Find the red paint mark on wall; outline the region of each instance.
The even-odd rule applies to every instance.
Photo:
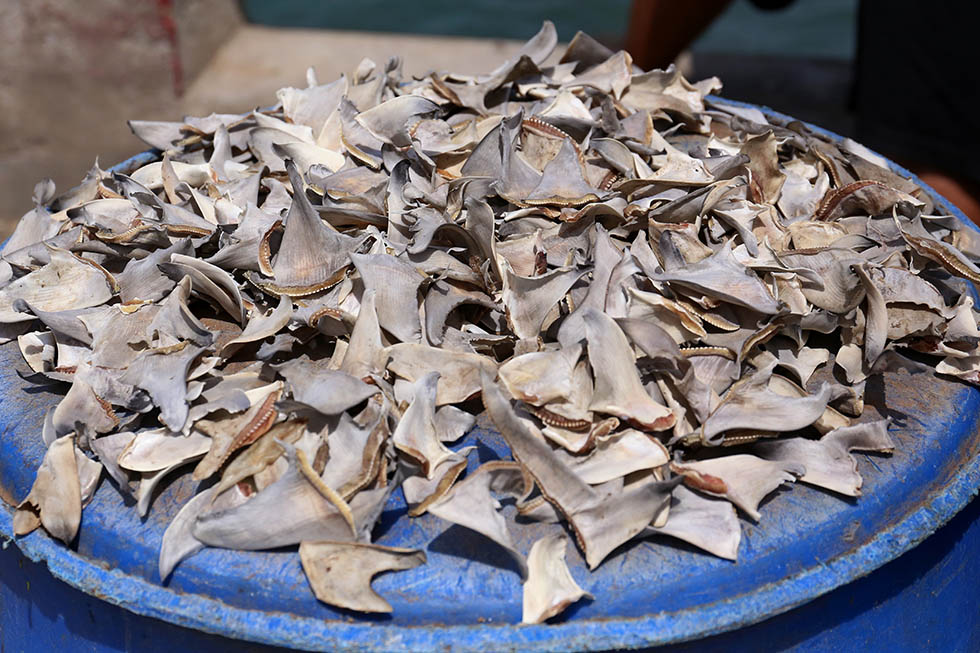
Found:
[[[158,16],[159,22],[169,43],[171,67],[175,95],[179,97],[183,95],[184,90],[183,77],[183,69],[178,44],[177,26],[173,14],[173,0],[157,0]]]

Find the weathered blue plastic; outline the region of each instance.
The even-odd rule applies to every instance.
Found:
[[[398,650],[600,650],[674,644],[741,629],[697,642],[697,650],[744,648],[847,650],[858,648],[977,650],[980,637],[975,631],[980,543],[977,503],[924,545],[896,560],[936,531],[967,504],[980,486],[980,391],[945,379],[899,374],[868,382],[869,411],[887,404],[898,451],[892,456],[858,456],[865,495],[854,502],[799,484],[764,503],[760,525],[745,520],[738,564],[717,559],[664,537],[629,544],[590,574],[574,546],[567,552],[572,575],[597,599],[572,606],[555,624],[520,626],[521,585],[509,557],[477,534],[428,516],[407,519],[402,494],[394,494],[374,535],[384,544],[425,548],[429,563],[417,569],[379,577],[373,584],[395,608],[392,616],[368,617],[324,606],[312,597],[294,551],[240,552],[207,549],[180,563],[169,581],[161,585],[156,565],[162,532],[181,505],[194,494],[195,484],[182,477],[161,489],[144,521],[106,479],[84,513],[79,539],[68,549],[39,530],[0,553],[0,640],[3,650],[34,650],[56,646],[66,651],[257,650],[222,638],[311,650],[379,651]],[[9,504],[26,496],[44,451],[39,435],[44,411],[58,398],[20,377],[28,373],[15,346],[0,347],[0,494]],[[482,421],[462,444],[477,444],[470,466],[507,453],[501,438]],[[523,551],[548,527],[532,524],[512,529]],[[0,536],[11,536],[11,509],[0,505]],[[133,167],[153,156],[146,153],[119,166]],[[941,206],[968,222],[958,210],[940,200]],[[893,560],[871,576],[857,580]]]

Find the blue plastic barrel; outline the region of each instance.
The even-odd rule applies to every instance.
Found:
[[[207,549],[182,562],[166,584],[158,578],[157,559],[162,534],[175,513],[196,491],[187,476],[165,484],[144,521],[106,479],[84,512],[79,537],[70,549],[39,531],[12,541],[11,506],[0,504],[0,649],[4,651],[262,651],[269,646],[332,651],[528,651],[629,649],[668,645],[674,650],[980,650],[980,633],[975,625],[980,597],[980,502],[969,503],[980,485],[980,391],[964,384],[933,377],[897,373],[868,382],[868,405],[887,406],[897,450],[892,456],[857,455],[865,484],[860,499],[848,500],[799,484],[768,499],[759,525],[742,520],[743,536],[737,564],[718,559],[663,537],[628,544],[590,574],[576,549],[568,548],[571,574],[596,600],[576,604],[553,624],[521,626],[521,584],[510,557],[481,536],[428,515],[409,520],[401,493],[394,493],[375,534],[382,544],[426,549],[428,563],[413,570],[377,577],[374,585],[395,608],[391,616],[364,616],[320,604],[310,591],[295,551],[243,552]],[[40,435],[44,412],[60,398],[21,378],[28,372],[15,345],[0,346],[0,496],[10,505],[27,495],[45,450]],[[482,420],[463,444],[479,444],[470,458],[471,467],[508,453],[502,439]],[[526,550],[539,533],[522,528],[518,547]],[[941,208],[970,223],[958,210],[934,194]],[[154,156],[146,153],[118,166],[132,167]]]

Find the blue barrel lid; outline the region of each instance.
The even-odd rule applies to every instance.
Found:
[[[743,533],[738,563],[718,559],[666,537],[647,538],[624,546],[593,572],[588,572],[578,551],[570,546],[567,557],[574,579],[596,599],[574,605],[552,625],[521,625],[521,586],[518,574],[507,554],[480,535],[428,515],[410,520],[401,493],[394,493],[374,534],[382,544],[426,549],[429,563],[413,570],[378,577],[373,585],[395,607],[391,616],[366,616],[329,607],[314,599],[294,550],[247,552],[206,549],[182,562],[163,585],[156,569],[162,533],[181,506],[196,492],[188,475],[163,484],[145,521],[106,479],[84,512],[78,540],[70,550],[40,530],[14,541],[28,558],[46,562],[52,575],[99,598],[141,614],[228,637],[302,649],[355,651],[408,650],[598,650],[642,647],[693,639],[751,624],[790,609],[868,573],[922,541],[959,511],[980,488],[980,393],[974,387],[928,375],[910,376],[903,372],[868,380],[867,407],[894,418],[890,431],[898,446],[893,456],[857,455],[864,496],[852,501],[800,484],[774,493],[764,504],[759,525],[741,518]],[[23,379],[29,373],[14,342],[0,348],[0,425],[4,434],[0,455],[0,497],[12,504],[27,495],[45,450],[40,435],[44,412],[60,398]],[[462,443],[478,445],[469,460],[471,469],[486,460],[507,455],[506,446],[487,421],[480,421]],[[547,526],[532,524],[513,529],[518,548],[526,551]],[[0,537],[12,538],[12,508],[0,505]],[[920,182],[937,200],[940,207],[975,228],[961,212]],[[149,151],[120,164],[115,169],[132,169],[156,157]],[[792,119],[762,107],[769,116],[786,121]],[[893,163],[892,168],[906,177],[912,174]]]

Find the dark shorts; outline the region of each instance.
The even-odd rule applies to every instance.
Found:
[[[980,182],[980,48],[980,32],[977,28],[980,6],[969,0],[861,0],[858,21],[858,44],[854,98],[859,140],[889,157],[910,165],[933,167],[954,176]]]

